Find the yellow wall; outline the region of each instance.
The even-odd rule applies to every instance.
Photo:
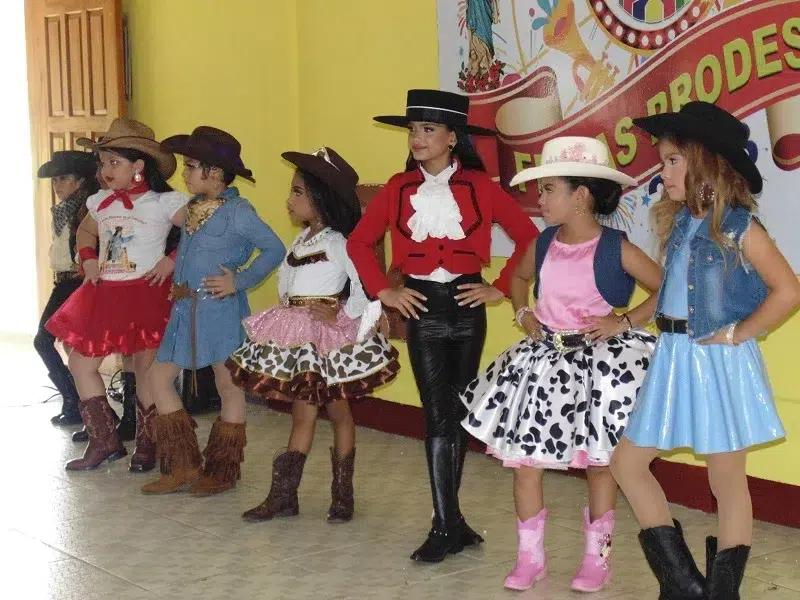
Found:
[[[295,2],[280,0],[125,0],[123,7],[128,17],[132,52],[133,94],[128,114],[151,126],[159,139],[178,133],[188,133],[199,124],[212,125],[230,132],[242,142],[244,163],[253,171],[257,185],[237,179],[241,194],[251,200],[281,238],[289,242],[295,232],[286,216],[285,201],[292,170],[280,160],[280,152],[296,148],[298,140],[297,32]],[[276,279],[272,277],[250,296],[255,306],[264,307],[275,299]],[[179,172],[171,183],[177,188],[183,188]]]
[[[202,122],[229,130],[243,142],[245,161],[256,174],[258,186],[241,185],[242,189],[285,242],[296,232],[286,217],[283,202],[291,170],[278,158],[281,151],[291,148],[311,150],[324,144],[334,147],[358,169],[362,182],[382,182],[403,167],[406,151],[403,132],[372,123],[372,115],[402,113],[408,87],[438,87],[436,0],[405,0],[398,2],[287,0],[126,0],[125,7],[130,19],[134,86],[131,115],[153,126],[159,137],[186,131]],[[790,434],[789,441],[751,455],[748,472],[756,476],[800,485],[800,392],[794,358],[795,339],[800,335],[800,318],[795,318],[762,344],[784,421]],[[510,306],[505,303],[489,308],[489,334],[484,355],[485,364],[521,335],[513,326]],[[401,348],[403,369],[397,380],[382,391],[382,396],[398,403],[419,404],[405,349]],[[254,310],[262,309],[275,301],[274,278],[251,296]],[[504,260],[495,259],[486,277],[495,276]],[[225,78],[222,90],[205,82]],[[689,455],[675,455],[675,460],[692,461]]]

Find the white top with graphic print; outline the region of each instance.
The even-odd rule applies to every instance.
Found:
[[[110,190],[102,190],[87,199],[87,209],[97,223],[100,244],[99,257],[99,265],[102,279],[114,281],[130,280],[143,277],[164,255],[166,240],[172,226],[172,218],[190,199],[184,194],[176,191],[161,193],[149,191],[134,201],[132,210],[126,209],[121,199],[117,199],[110,205],[99,211],[98,206],[114,191]]]

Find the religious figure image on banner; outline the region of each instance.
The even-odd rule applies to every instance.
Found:
[[[652,139],[632,128],[633,117],[678,110],[691,99],[715,102],[744,121],[750,131],[749,154],[765,177],[764,190],[759,197],[760,217],[796,270],[800,272],[800,239],[793,224],[798,216],[786,190],[800,190],[800,14],[797,0],[457,0],[438,0],[440,88],[470,94],[470,123],[498,130],[499,136],[474,140],[491,176],[500,182],[542,228],[536,185],[507,186],[518,171],[539,163],[542,145],[553,137],[571,135],[595,137],[607,144],[615,166],[639,181],[638,188],[625,190],[619,209],[603,223],[626,231],[631,239],[652,255],[655,251],[649,209],[660,197],[659,159]],[[498,231],[492,244],[495,255],[510,255],[512,244]]]

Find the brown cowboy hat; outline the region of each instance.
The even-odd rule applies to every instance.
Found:
[[[286,152],[281,155],[284,159],[293,164],[302,170],[310,173],[321,180],[344,198],[354,194],[359,178],[358,174],[353,167],[331,148],[325,146],[310,154],[295,152]]]
[[[89,138],[79,138],[75,141],[78,146],[87,147],[95,151],[117,148],[137,150],[153,158],[159,171],[168,179],[173,175],[177,167],[177,162],[173,154],[162,149],[151,128],[135,120],[124,118],[117,118],[112,122],[108,131],[98,135],[101,139],[97,142]]]
[[[181,134],[172,136],[162,141],[161,146],[165,151],[177,154],[200,161],[208,165],[217,167],[255,183],[252,172],[246,168],[240,156],[241,152],[241,145],[235,137],[225,131],[209,126],[199,126],[190,134]]]

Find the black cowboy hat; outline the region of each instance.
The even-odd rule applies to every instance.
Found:
[[[169,137],[161,142],[161,147],[167,151],[200,161],[208,165],[217,167],[255,183],[252,172],[246,168],[240,156],[241,152],[241,145],[237,139],[225,131],[209,126],[199,126],[190,134],[180,134]]]
[[[339,196],[346,198],[354,194],[359,178],[358,174],[353,167],[331,148],[324,146],[315,152],[309,154],[297,152],[285,152],[280,156],[302,170],[310,173],[332,188]]]
[[[45,163],[38,169],[38,178],[51,178],[71,174],[81,178],[94,178],[98,168],[98,162],[92,153],[81,151],[57,151],[53,153],[51,160]]]
[[[402,116],[375,116],[374,120],[381,123],[403,127],[407,126],[411,121],[437,123],[461,128],[469,135],[495,135],[497,131],[477,126],[468,124],[469,97],[464,95],[451,92],[436,90],[416,89],[408,91],[407,98],[406,114]]]
[[[657,138],[672,134],[680,139],[689,139],[699,142],[726,159],[734,169],[744,177],[752,193],[757,194],[762,190],[763,182],[760,172],[746,151],[749,136],[747,127],[735,117],[723,109],[713,104],[701,101],[692,101],[683,106],[679,112],[659,114],[632,120],[634,124]]]

